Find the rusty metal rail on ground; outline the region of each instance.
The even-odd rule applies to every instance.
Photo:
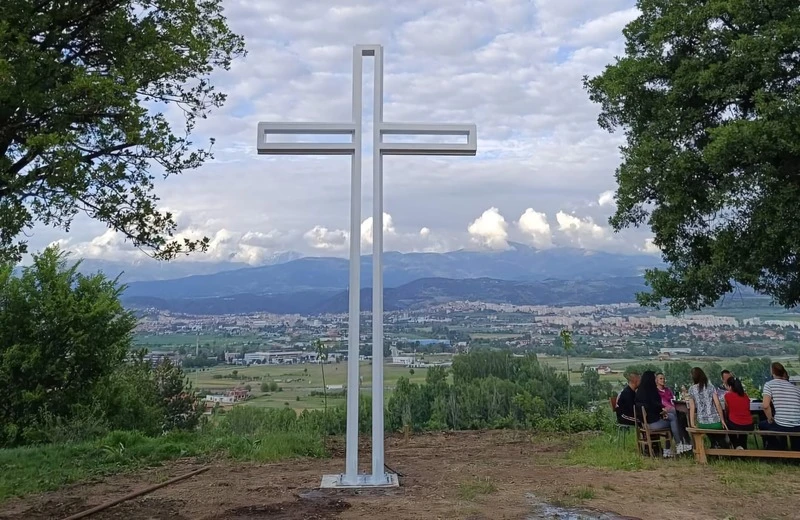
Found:
[[[76,520],[87,517],[93,514],[104,510],[126,501],[149,493],[169,485],[186,479],[206,471],[211,468],[207,466],[188,473],[171,479],[166,481],[129,494],[103,504],[99,505],[87,510],[77,513],[66,518],[63,520]]]

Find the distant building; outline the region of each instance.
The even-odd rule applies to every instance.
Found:
[[[691,348],[684,348],[680,347],[676,348],[665,347],[660,349],[659,353],[663,355],[668,355],[673,356],[677,354],[684,354],[688,355],[691,354]]]
[[[612,370],[610,366],[606,365],[598,365],[595,369],[598,374],[603,375],[607,375],[612,373]]]
[[[416,359],[413,355],[411,356],[391,356],[391,364],[401,365],[405,366],[409,366],[415,364]]]
[[[790,376],[789,381],[793,384],[799,386],[800,386],[800,376]]]
[[[296,351],[273,351],[269,352],[256,352],[244,354],[244,362],[246,365],[257,364],[291,364],[311,362],[315,362],[317,358],[316,352]]]
[[[409,366],[415,364],[416,359],[414,355],[401,355],[397,347],[391,347],[390,349],[391,359],[390,363],[398,365]]]
[[[236,388],[226,392],[225,397],[232,397],[234,402],[239,401],[246,400],[249,396],[249,391],[245,388]]]
[[[204,399],[205,402],[209,403],[232,404],[236,401],[233,396],[223,395],[207,395]]]

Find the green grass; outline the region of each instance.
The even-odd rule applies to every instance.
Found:
[[[786,495],[794,492],[794,483],[800,480],[800,466],[780,461],[753,459],[736,459],[710,458],[709,464],[706,468],[710,473],[709,478],[718,480],[735,495],[757,495],[769,489],[776,493]],[[617,445],[615,435],[601,434],[591,436],[582,440],[568,452],[565,463],[569,465],[585,466],[624,471],[659,470],[667,465],[687,470],[698,467],[692,456],[685,456],[674,459],[654,459],[638,456],[632,435],[628,435],[627,442]],[[780,475],[781,479],[776,479],[775,475]]]
[[[495,484],[490,479],[483,477],[477,477],[470,480],[459,483],[458,490],[458,495],[462,500],[473,501],[481,496],[491,494],[497,491]]]
[[[694,464],[693,459],[686,457],[672,460],[654,459],[639,456],[636,451],[633,432],[629,432],[625,443],[616,444],[616,434],[603,434],[591,436],[583,440],[567,454],[566,463],[570,465],[588,466],[615,470],[634,471],[649,469],[656,469],[665,463],[690,465]]]
[[[715,476],[725,487],[730,489],[732,493],[753,495],[762,493],[767,489],[774,493],[787,494],[792,494],[795,488],[794,483],[800,480],[800,466],[779,461],[768,461],[753,459],[711,459],[711,466]],[[776,479],[774,475],[780,475],[781,479]]]
[[[146,437],[134,432],[113,432],[96,441],[67,445],[49,445],[0,450],[0,504],[10,498],[56,489],[64,485],[106,475],[157,465],[164,461],[185,457],[208,458],[222,456],[240,460],[266,462],[298,457],[322,457],[327,455],[321,435],[310,431],[257,433],[253,435],[234,434],[218,428],[210,428],[196,433],[178,433],[155,438]]]
[[[581,501],[588,500],[595,498],[595,493],[594,489],[590,486],[582,486],[573,490],[572,494],[576,499]]]
[[[317,364],[300,364],[296,365],[253,365],[249,367],[242,367],[223,365],[201,371],[189,373],[187,377],[196,388],[216,392],[220,392],[247,384],[251,385],[253,399],[247,401],[244,405],[265,408],[283,408],[286,402],[296,411],[323,409],[324,401],[322,396],[310,396],[312,391],[322,391],[322,366]],[[424,383],[428,369],[415,368],[413,376],[408,368],[386,364],[384,368],[384,383],[387,400],[390,393],[389,388],[394,388],[401,377],[406,377],[416,383]],[[345,385],[347,373],[346,363],[325,364],[325,381],[327,385]],[[361,379],[361,391],[368,394],[371,390],[372,366],[367,362],[362,362],[359,368],[359,375]],[[273,392],[267,395],[260,391],[260,384],[265,381],[275,381],[281,388],[281,392]],[[450,359],[450,356],[426,356],[426,360],[434,362]],[[328,396],[328,406],[337,406],[344,399]],[[240,379],[222,378],[214,378],[215,375],[230,375],[235,369]]]

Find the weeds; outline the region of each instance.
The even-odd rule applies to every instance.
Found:
[[[480,496],[491,494],[497,491],[495,484],[490,479],[486,478],[476,477],[474,479],[460,483],[458,489],[458,494],[461,499],[469,501],[473,501]]]
[[[635,444],[632,438],[618,444],[613,436],[603,434],[588,437],[576,447],[569,451],[566,462],[567,464],[629,471],[634,470],[655,469],[660,467],[664,464],[694,465],[692,457],[685,457],[667,460],[642,457],[636,452]]]
[[[585,487],[580,487],[576,489],[572,492],[572,496],[573,496],[578,500],[590,500],[595,498],[595,492],[593,488],[583,486]]]

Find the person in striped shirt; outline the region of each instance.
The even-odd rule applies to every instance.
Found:
[[[800,432],[800,389],[790,383],[788,374],[782,363],[774,362],[771,367],[773,379],[766,383],[762,392],[763,396],[762,406],[767,419],[759,424],[761,430],[788,432]],[[764,449],[771,449],[786,450],[786,437],[764,437]],[[792,450],[800,452],[800,438],[792,438]],[[772,406],[776,409],[773,415]]]

